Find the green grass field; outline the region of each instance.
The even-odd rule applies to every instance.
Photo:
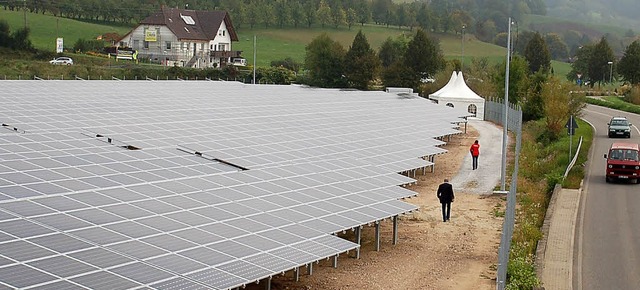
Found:
[[[128,32],[131,28],[123,26],[114,26],[89,23],[45,14],[26,13],[27,25],[30,30],[30,38],[34,47],[44,50],[55,51],[56,45],[56,38],[61,36],[64,40],[64,48],[71,48],[79,38],[87,40],[96,39],[97,36],[110,32],[114,32],[122,35]],[[2,9],[0,12],[0,19],[6,20],[9,25],[11,31],[24,27],[24,15],[22,11],[11,11]]]

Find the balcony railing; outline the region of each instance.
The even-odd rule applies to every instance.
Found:
[[[210,51],[210,56],[214,58],[228,58],[241,57],[241,55],[242,51]]]

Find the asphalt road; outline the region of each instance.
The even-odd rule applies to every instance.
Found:
[[[595,128],[594,140],[585,170],[585,177],[575,236],[573,289],[640,289],[640,184],[626,183],[606,183],[604,177],[606,162],[603,156],[613,142],[620,141],[640,143],[640,132],[636,126],[640,126],[640,115],[619,111],[597,106],[587,105],[583,118]],[[631,132],[631,139],[609,139],[607,135],[607,123],[612,116],[626,116],[634,126]]]

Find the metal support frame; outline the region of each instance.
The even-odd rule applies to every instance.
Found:
[[[356,244],[361,245],[361,231],[362,227],[360,226],[359,226],[355,228],[355,243],[358,243]],[[359,259],[360,257],[360,247],[357,247],[355,251],[355,259]]]
[[[393,217],[393,245],[396,245],[398,241],[398,215],[397,215]]]
[[[270,278],[267,278],[267,283],[265,285],[265,290],[271,290],[271,285],[272,277],[268,277]]]
[[[307,275],[309,275],[309,276],[313,274],[313,263],[309,263],[308,265],[307,263]]]
[[[380,221],[376,221],[375,224],[375,249],[376,251],[380,251]]]
[[[333,268],[337,268],[338,264],[338,255],[335,255],[333,258]]]
[[[295,281],[298,282],[300,279],[300,271],[299,267],[295,267],[297,268],[294,268],[294,273],[293,271]]]

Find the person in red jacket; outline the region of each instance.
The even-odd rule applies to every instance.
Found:
[[[471,145],[470,150],[473,162],[472,161],[473,170],[477,169],[478,165],[478,157],[480,153],[479,150],[480,146],[478,140],[474,140],[476,141]]]

